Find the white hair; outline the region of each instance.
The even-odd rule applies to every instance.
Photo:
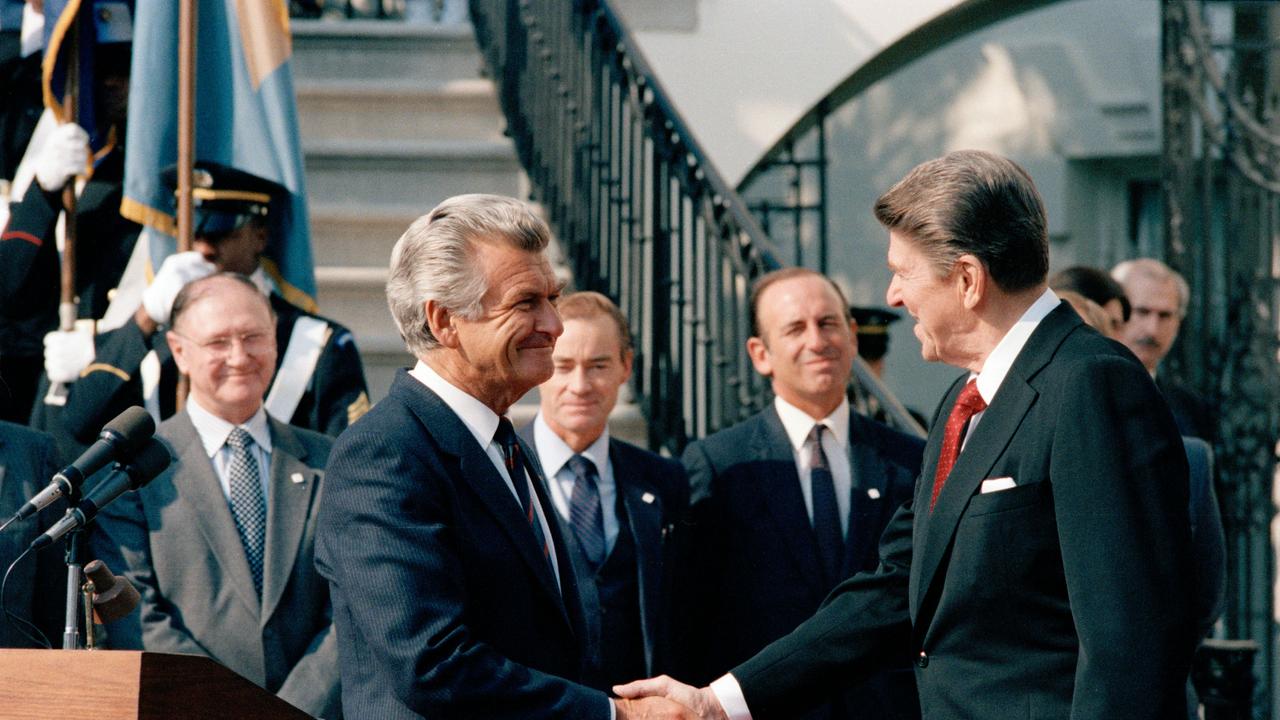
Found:
[[[433,300],[462,318],[473,319],[479,316],[483,297],[487,289],[484,270],[476,265],[473,247],[478,242],[504,243],[529,252],[543,252],[550,240],[550,230],[529,205],[513,198],[482,194],[466,194],[449,198],[412,223],[393,248],[386,290],[389,309],[408,350],[417,358],[440,346],[427,323],[424,303]]]
[[[1141,277],[1161,283],[1174,282],[1177,288],[1179,299],[1179,315],[1185,317],[1189,304],[1190,289],[1188,283],[1182,275],[1161,261],[1151,258],[1138,258],[1120,262],[1111,271],[1112,279],[1126,287],[1130,279]]]

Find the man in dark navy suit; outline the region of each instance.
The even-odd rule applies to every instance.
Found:
[[[316,566],[330,582],[339,650],[344,716],[359,718],[574,719],[687,718],[686,710],[669,701],[617,701],[582,683],[591,668],[578,580],[542,474],[504,415],[512,403],[552,375],[552,350],[563,329],[555,308],[560,286],[544,254],[550,231],[525,203],[493,195],[464,195],[448,199],[411,225],[393,248],[387,294],[393,317],[418,365],[396,377],[388,396],[340,436],[330,455],[316,541]]]
[[[579,587],[586,609],[586,620],[598,667],[596,683],[601,688],[665,671],[670,660],[668,636],[669,557],[688,502],[688,482],[681,464],[611,436],[608,422],[621,388],[630,378],[633,353],[626,317],[610,299],[597,292],[579,292],[562,298],[557,307],[565,328],[552,354],[554,375],[540,386],[540,413],[520,434],[535,451],[548,482],[552,503],[568,530],[566,534],[579,575]]]
[[[684,455],[695,498],[694,567],[688,574],[697,588],[680,600],[691,610],[681,634],[687,666],[679,669],[703,682],[746,659],[808,619],[840,580],[877,565],[877,540],[896,508],[910,497],[919,468],[924,443],[852,411],[845,395],[856,350],[856,326],[839,288],[825,276],[799,267],[767,274],[754,285],[751,297],[753,333],[746,346],[756,370],[771,379],[775,402],[754,417],[689,446]],[[806,718],[917,718],[915,689],[905,648],[894,669],[842,689]]]
[[[880,541],[880,566],[842,582],[809,621],[699,691],[662,677],[616,688],[624,696],[659,694],[677,699],[708,717],[761,720],[790,717],[829,690],[857,679],[908,650],[914,655],[922,715],[931,720],[1024,720],[1034,718],[1157,720],[1187,716],[1185,685],[1195,641],[1187,460],[1176,424],[1149,375],[1134,355],[1089,327],[1047,287],[1048,235],[1043,202],[1026,171],[1005,158],[981,151],[958,151],[918,166],[877,201],[876,217],[889,230],[887,301],[911,313],[924,358],[964,368],[935,413],[916,491],[894,516]]]

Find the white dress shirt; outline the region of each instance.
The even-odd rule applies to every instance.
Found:
[[[813,463],[809,449],[805,443],[814,426],[819,423],[824,424],[828,431],[823,433],[821,442],[832,476],[841,525],[842,535],[847,536],[852,486],[852,477],[849,441],[849,404],[847,398],[842,398],[839,406],[825,418],[815,419],[780,397],[775,397],[775,407],[791,446],[805,504],[811,525],[813,521],[813,499],[811,475]]]
[[[993,401],[1010,368],[1041,321],[1059,304],[1060,300],[1052,290],[1047,289],[1027,309],[987,357],[981,370],[970,378],[975,378],[979,394],[988,405]],[[744,695],[738,682],[731,674],[726,674],[712,683],[710,687],[730,720],[752,720]],[[974,414],[969,423],[964,442],[968,439],[985,413]]]
[[[225,443],[232,430],[239,427],[247,431],[254,442],[251,452],[258,464],[262,497],[266,500],[268,495],[272,441],[265,411],[261,408],[246,422],[237,426],[213,414],[202,407],[194,397],[188,396],[185,408],[206,453],[211,460],[225,498],[230,499],[230,488],[228,471],[233,449]]]
[[[508,473],[502,451],[494,437],[499,426],[499,416],[477,399],[450,383],[424,362],[420,360],[409,374],[435,393],[460,419],[483,449],[499,474],[507,485],[518,506],[520,502],[513,480]],[[532,482],[526,471],[524,480],[528,485],[528,493],[543,535],[550,549],[549,557],[558,588],[560,584],[559,567],[548,521]]]
[[[598,480],[597,484],[601,506],[605,546],[605,558],[611,552],[619,532],[619,524],[616,512],[617,488],[609,455],[609,432],[607,426],[599,437],[581,453],[575,453],[547,424],[540,413],[535,418],[533,425],[535,445],[543,472],[549,480],[551,498],[560,516],[566,523],[570,522],[570,510],[572,494],[576,478],[567,463],[576,454],[580,454],[593,463],[597,470]]]

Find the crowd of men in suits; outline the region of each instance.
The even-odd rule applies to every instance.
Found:
[[[875,214],[889,231],[890,303],[910,313],[925,358],[966,369],[937,407],[927,442],[857,413],[847,397],[859,328],[838,285],[816,272],[795,267],[764,275],[751,287],[749,357],[775,397],[753,417],[689,444],[680,463],[611,436],[608,419],[633,368],[628,318],[604,294],[564,291],[547,258],[550,230],[526,203],[492,195],[456,195],[414,222],[393,248],[387,290],[390,312],[417,365],[398,374],[385,398],[369,409],[358,355],[345,328],[295,309],[264,284],[259,266],[274,188],[234,168],[205,167],[195,250],[166,260],[128,324],[46,364],[47,383],[65,382],[67,401],[45,421],[69,454],[121,406],[146,403],[181,372],[191,381],[184,408],[151,401],[174,461],[156,480],[105,509],[90,537],[92,551],[139,588],[140,608],[106,628],[108,647],[205,654],[314,716],[365,718],[876,718],[1186,717],[1189,657],[1222,603],[1205,601],[1215,570],[1198,548],[1211,542],[1189,481],[1187,452],[1154,374],[1174,338],[1187,296],[1160,294],[1173,275],[1148,272],[1149,294],[1124,273],[1134,352],[1094,331],[1049,286],[1045,211],[1031,179],[1014,163],[986,152],[956,152],[918,167],[879,200]],[[18,503],[61,462],[50,436],[8,424],[0,430],[0,500]],[[62,573],[47,551],[18,578],[24,601],[9,606],[56,634]],[[507,416],[514,402],[537,387],[540,405],[534,421],[517,430]]]

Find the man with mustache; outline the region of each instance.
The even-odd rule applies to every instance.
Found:
[[[1138,358],[1154,379],[1169,405],[1182,435],[1200,438],[1212,444],[1216,435],[1216,418],[1210,405],[1196,393],[1157,371],[1176,340],[1189,303],[1189,288],[1185,279],[1161,261],[1150,258],[1138,258],[1119,263],[1112,270],[1112,277],[1122,285],[1131,307],[1131,315],[1124,327],[1120,339]]]
[[[876,568],[878,538],[897,506],[909,498],[920,464],[924,443],[852,411],[845,395],[857,346],[849,304],[831,279],[806,268],[789,268],[764,275],[753,287],[750,305],[753,331],[746,348],[756,371],[770,378],[775,400],[755,416],[687,447],[683,458],[690,475],[695,521],[689,589],[680,600],[690,611],[681,637],[689,678],[707,682],[789,632],[814,613],[835,584],[857,572]],[[894,668],[832,694],[812,713],[794,717],[830,719],[861,717],[894,719],[919,716],[905,649]]]

